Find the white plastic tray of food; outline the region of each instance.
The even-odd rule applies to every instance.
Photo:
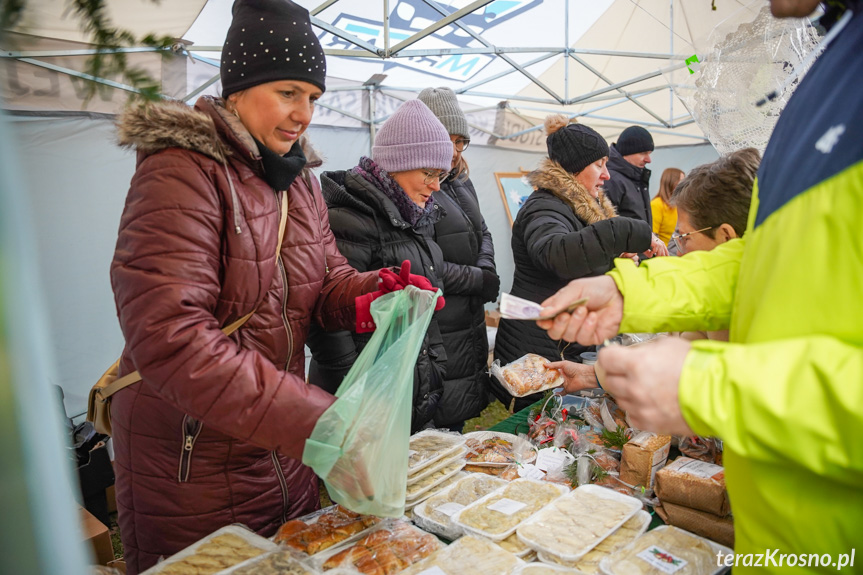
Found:
[[[577,561],[567,562],[553,555],[542,552],[536,553],[539,561],[549,564],[559,565],[577,569],[587,575],[596,575],[600,573],[599,564],[602,559],[629,544],[645,532],[651,523],[651,515],[644,510],[640,510],[611,535],[606,538],[590,551]]]
[[[281,526],[271,540],[283,546],[291,549],[301,557],[307,557],[331,547],[340,546],[359,539],[371,530],[377,524],[383,520],[375,516],[357,514],[337,504],[316,511],[289,521]],[[302,537],[303,532],[311,535],[313,526],[326,521],[328,516],[338,515],[341,520],[336,524],[331,525],[327,532],[317,532],[314,538]],[[279,540],[279,536],[287,524],[295,524],[299,522],[305,523],[308,527],[292,533]],[[340,532],[344,533],[346,527],[357,521],[362,523],[355,532],[343,536],[335,534]]]
[[[488,538],[494,541],[500,541],[512,535],[521,524],[552,501],[569,491],[567,487],[559,484],[521,478],[513,481],[457,512],[451,519],[453,523],[460,526],[464,531]],[[519,507],[520,503],[526,504]]]
[[[536,552],[531,548],[518,539],[517,534],[514,533],[505,539],[497,542],[502,548],[520,558],[524,559]]]
[[[481,443],[489,439],[495,439],[499,438],[508,441],[514,448],[518,444],[523,445],[526,451],[518,462],[516,459],[517,455],[513,448],[513,460],[505,462],[498,462],[476,461],[471,459],[471,453],[470,448],[466,446],[467,452],[466,459],[468,464],[483,467],[506,467],[515,463],[531,463],[537,459],[537,449],[527,439],[521,439],[516,435],[504,432],[486,431],[476,431],[465,434],[464,437],[466,442],[471,439],[477,440]]]
[[[552,565],[544,563],[535,563],[528,563],[514,571],[513,575],[557,575],[560,573],[564,573],[572,575],[586,575],[577,569],[556,565]]]
[[[219,572],[215,575],[320,575],[321,572],[305,564],[290,549],[282,548],[251,559]]]
[[[464,459],[468,449],[462,445],[459,450],[455,452],[453,456],[442,459],[431,465],[425,468],[419,472],[408,476],[407,485],[410,486],[422,480],[443,468],[448,466],[457,460]]]
[[[466,471],[460,470],[445,481],[434,487],[420,496],[405,503],[405,510],[413,510],[420,504],[430,498],[446,489],[459,480],[469,475]]]
[[[600,563],[600,572],[606,575],[629,575],[635,572],[645,575],[665,575],[667,571],[667,560],[658,559],[665,569],[653,566],[649,559],[660,554],[687,562],[674,571],[674,575],[716,575],[726,572],[729,568],[717,564],[717,554],[721,552],[723,557],[733,551],[729,548],[684,530],[672,526],[664,525],[645,533],[624,548],[603,559]]]
[[[198,555],[198,550],[216,540],[225,541],[226,545],[237,548],[236,560],[231,562],[230,557],[223,554],[218,555],[218,562],[222,562],[221,567],[214,563],[211,570],[202,570],[203,564],[195,564],[199,572],[203,574],[212,575],[252,558],[248,554],[248,546],[261,550],[256,556],[278,549],[277,545],[240,525],[229,525],[221,528],[145,571],[142,575],[153,575],[160,574],[169,575],[177,569],[171,565],[187,562],[193,556]],[[246,548],[246,552],[240,551],[241,547],[235,546],[238,537]]]
[[[470,474],[460,479],[451,485],[417,505],[413,510],[415,523],[421,528],[453,541],[462,535],[462,529],[451,522],[451,517],[455,512],[495,490],[507,484],[505,480],[492,476],[481,474]]]
[[[453,461],[450,465],[439,470],[422,481],[413,485],[407,487],[406,494],[406,502],[415,502],[433,489],[445,483],[465,467],[465,462],[462,458]]]
[[[442,459],[450,458],[457,452],[464,443],[464,437],[455,433],[446,433],[434,430],[423,430],[410,437],[409,452],[408,479],[427,467]]]
[[[450,545],[439,550],[430,556],[401,572],[400,575],[507,575],[525,563],[487,539],[469,535],[465,535]]]
[[[388,519],[378,525],[364,537],[351,545],[326,550],[315,556],[311,563],[315,568],[328,574],[335,568],[358,572],[355,564],[364,557],[371,558],[377,562],[389,560],[391,562],[410,565],[419,562],[444,546],[434,535],[424,532],[403,519]],[[392,572],[393,565],[383,566],[383,572]]]
[[[622,525],[638,511],[642,509],[642,503],[637,499],[606,488],[593,485],[584,485],[565,495],[551,504],[522,524],[517,531],[519,539],[535,550],[556,556],[565,561],[577,561]]]

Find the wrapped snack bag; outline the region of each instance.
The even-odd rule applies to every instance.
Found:
[[[530,353],[502,367],[499,361],[495,361],[492,365],[490,372],[504,387],[513,397],[521,397],[563,385],[563,376],[556,370],[546,368],[547,361],[544,357]]]
[[[724,468],[713,464],[695,460],[687,457],[680,457],[656,473],[656,494],[663,503],[668,502],[708,512],[720,516],[727,516],[731,511],[724,476]]]
[[[628,441],[623,447],[620,471],[620,480],[632,486],[642,486],[648,489],[653,489],[655,474],[666,464],[671,444],[671,436],[665,435],[659,435],[649,432],[641,432]]]

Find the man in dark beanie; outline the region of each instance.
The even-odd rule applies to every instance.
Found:
[[[605,185],[606,195],[615,206],[619,215],[643,220],[652,225],[652,216],[648,186],[651,172],[645,167],[651,160],[651,153],[654,149],[654,143],[649,131],[639,126],[630,126],[621,133],[617,142],[610,147],[608,167],[611,178]]]

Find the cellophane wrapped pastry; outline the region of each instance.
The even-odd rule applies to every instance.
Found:
[[[576,569],[587,575],[600,575],[599,565],[601,560],[629,544],[647,530],[651,520],[650,514],[641,509],[611,535],[606,538],[577,561],[565,561],[554,555],[541,552],[538,554],[540,561],[557,564],[563,566]]]
[[[276,545],[246,529],[232,525],[220,529],[196,543],[146,571],[146,575],[211,575],[275,549]]]
[[[562,385],[564,377],[556,370],[546,368],[548,360],[536,354],[529,353],[502,367],[497,360],[493,365],[490,371],[507,390],[513,396],[520,397]]]
[[[289,521],[281,526],[273,540],[290,548],[307,554],[313,555],[361,533],[362,532],[383,520],[377,517],[358,514],[339,505],[335,505],[301,518]]]
[[[481,536],[487,537],[495,541],[503,540],[513,533],[520,523],[527,519],[546,505],[568,491],[566,487],[556,484],[526,479],[517,479],[461,510],[452,519],[453,523],[460,525],[465,530]]]
[[[402,575],[417,575],[436,567],[447,575],[507,575],[523,564],[521,560],[489,540],[471,535],[466,535],[445,548],[441,549],[426,559],[402,572]]]
[[[450,487],[458,481],[468,475],[465,471],[459,471],[454,474],[437,485],[433,486],[424,493],[414,499],[406,500],[405,505],[406,512],[413,509],[426,500]]]
[[[451,457],[457,453],[465,441],[461,434],[444,432],[435,430],[424,430],[411,436],[409,446],[409,462],[408,471],[409,477],[415,475],[428,466],[442,459]]]
[[[604,488],[591,485],[585,485],[556,500],[518,528],[518,537],[533,549],[557,556],[568,561],[577,560],[609,535],[642,508],[641,501]]]
[[[472,474],[461,479],[446,489],[424,501],[414,509],[414,520],[417,525],[425,530],[436,534],[450,540],[455,540],[462,534],[462,530],[451,522],[451,516],[464,507],[476,501],[498,488],[506,484],[504,480],[491,476],[478,474]]]
[[[685,531],[672,526],[661,526],[642,535],[628,546],[605,558],[600,563],[601,572],[611,575],[666,575],[669,563],[681,560],[685,561],[682,567],[674,571],[674,575],[710,575],[719,571],[717,564],[717,552],[721,550],[725,554],[731,550]]]
[[[529,555],[534,550],[517,538],[517,534],[514,533],[508,537],[496,543],[502,547],[502,548],[518,557],[523,558]]]
[[[449,455],[436,461],[420,470],[414,473],[408,475],[407,485],[410,486],[424,479],[442,469],[451,465],[457,461],[466,461],[467,448],[461,445],[453,455]]]
[[[351,568],[367,575],[384,575],[398,572],[416,563],[440,549],[443,545],[435,536],[420,530],[404,521],[386,521],[356,543],[327,557],[322,556],[318,562],[323,571],[342,567]]]

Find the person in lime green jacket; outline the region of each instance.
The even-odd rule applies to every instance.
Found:
[[[676,187],[684,178],[684,172],[677,168],[667,168],[662,172],[659,191],[650,203],[652,214],[652,230],[667,246],[676,228],[678,215],[677,208],[671,205],[671,197]]]
[[[639,348],[608,347],[600,352],[596,371],[605,373],[605,387],[627,411],[634,426],[659,433],[715,435],[724,440],[727,485],[735,517],[736,573],[836,572],[840,566],[858,574],[863,568],[863,341],[863,100],[859,97],[863,75],[863,9],[857,1],[831,2],[820,22],[835,29],[824,38],[828,46],[803,79],[778,120],[758,172],[745,236],[706,252],[694,252],[679,258],[656,258],[637,267],[630,260],[619,260],[609,275],[574,281],[543,303],[551,313],[582,297],[589,297],[588,306],[539,324],[554,338],[594,345],[617,333],[730,328],[730,342],[701,341],[690,343],[673,337]],[[771,0],[772,12],[779,16],[805,16],[817,7],[816,0]]]

